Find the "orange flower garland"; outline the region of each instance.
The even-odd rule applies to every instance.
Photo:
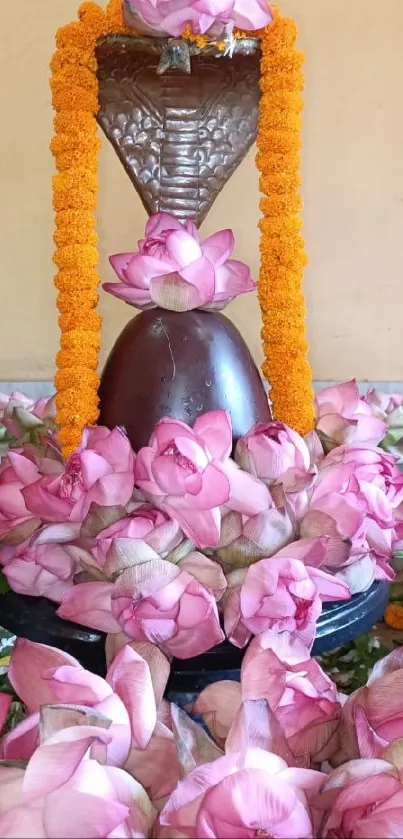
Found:
[[[95,213],[97,208],[99,139],[97,130],[98,88],[95,50],[98,39],[110,33],[132,33],[123,23],[122,0],[110,0],[105,10],[92,2],[83,3],[79,10],[79,20],[60,29],[56,37],[57,49],[51,64],[52,73],[51,84],[53,106],[55,110],[55,134],[51,144],[57,171],[53,184],[53,202],[56,218],[54,261],[59,269],[54,281],[58,292],[59,323],[61,331],[61,348],[56,360],[57,418],[64,455],[68,456],[80,442],[83,426],[97,422],[99,379],[97,373],[101,320],[97,313],[99,274]],[[261,175],[261,271],[258,288],[263,320],[264,374],[271,383],[271,396],[275,417],[304,434],[313,427],[313,396],[305,333],[305,310],[302,289],[302,279],[305,260],[300,217],[301,210],[299,169],[301,92],[303,87],[302,56],[295,47],[296,29],[294,21],[283,19],[276,13],[275,21],[258,35],[261,39],[261,97],[257,162]],[[202,40],[187,30],[184,36],[203,47]]]
[[[384,614],[384,620],[387,626],[395,630],[403,630],[403,606],[400,604],[390,603],[387,607]]]
[[[305,335],[305,306],[302,283],[306,259],[301,231],[300,166],[300,142],[303,78],[303,54],[296,49],[297,29],[295,23],[276,14],[273,23],[261,33],[261,91],[260,114],[257,141],[257,165],[260,172],[261,208],[263,215],[260,223],[261,237],[261,267],[258,290],[263,322],[262,333],[264,352],[263,372],[270,384],[274,416],[304,435],[312,429],[314,424],[314,402],[312,384],[312,374],[307,355],[308,347]]]
[[[84,426],[96,423],[98,416],[98,394],[99,379],[97,373],[100,339],[101,317],[97,314],[99,275],[95,212],[97,208],[98,184],[98,157],[100,146],[96,117],[98,110],[98,88],[95,49],[98,39],[111,32],[124,32],[121,0],[112,0],[105,10],[94,3],[84,3],[79,10],[79,20],[60,29],[56,36],[57,49],[51,64],[52,76],[51,80],[52,100],[55,111],[55,134],[51,144],[57,171],[53,184],[53,202],[56,228],[54,238],[56,249],[54,260],[59,270],[54,281],[58,292],[57,303],[60,315],[61,347],[56,360],[57,420],[60,429],[59,436],[64,455],[68,456],[79,444]]]

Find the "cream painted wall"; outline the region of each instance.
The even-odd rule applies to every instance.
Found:
[[[311,358],[316,379],[339,379],[355,376],[359,379],[403,380],[402,323],[403,282],[403,0],[299,0],[282,0],[282,13],[295,15],[300,27],[300,43],[306,54],[307,80],[303,159],[305,231],[310,262],[305,278]],[[52,379],[58,332],[53,285],[51,179],[53,162],[47,146],[53,129],[47,73],[56,28],[76,17],[77,0],[36,0],[31,4],[2,2],[2,27],[0,57],[2,128],[0,135],[0,235],[2,290],[0,317],[0,379]],[[112,278],[106,254],[133,248],[143,229],[145,214],[127,177],[105,140],[102,155],[99,225],[102,277]],[[207,233],[226,225],[235,228],[238,258],[248,261],[258,275],[258,181],[252,152],[214,205],[204,229]],[[257,301],[250,296],[233,304],[229,312],[260,359],[260,322]],[[104,317],[103,359],[132,310],[101,293],[101,310]]]

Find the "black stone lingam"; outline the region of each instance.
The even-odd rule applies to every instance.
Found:
[[[100,388],[100,424],[112,428],[118,426],[124,426],[135,451],[147,444],[157,421],[166,416],[181,420],[192,426],[203,413],[220,408],[227,410],[231,417],[234,441],[248,432],[257,421],[268,422],[271,418],[267,396],[259,372],[248,348],[240,333],[231,321],[221,313],[197,311],[178,313],[161,309],[154,309],[140,314],[129,322],[117,340],[103,371]]]

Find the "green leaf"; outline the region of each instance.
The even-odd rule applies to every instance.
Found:
[[[0,595],[8,592],[11,591],[10,587],[6,578],[2,572],[0,572]]]
[[[387,655],[391,651],[376,638],[376,632],[361,637],[343,647],[322,655],[317,659],[322,667],[343,693],[350,693],[366,684],[368,677],[377,661]]]
[[[4,733],[7,733],[13,730],[19,723],[23,721],[26,716],[26,710],[24,705],[16,698],[12,703],[8,717],[4,729]]]

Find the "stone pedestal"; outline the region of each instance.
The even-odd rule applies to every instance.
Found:
[[[18,636],[57,647],[64,650],[77,658],[85,668],[100,675],[104,675],[106,670],[104,647],[105,638],[103,634],[57,618],[55,604],[42,598],[32,598],[11,592],[0,597],[0,625]],[[388,600],[388,583],[376,582],[366,593],[353,596],[351,600],[326,605],[318,622],[313,654],[318,655],[345,644],[368,631],[381,619]],[[223,679],[239,679],[239,673],[244,651],[224,642],[203,655],[184,661],[174,659],[167,691],[177,701],[181,696],[199,693],[207,684]]]

